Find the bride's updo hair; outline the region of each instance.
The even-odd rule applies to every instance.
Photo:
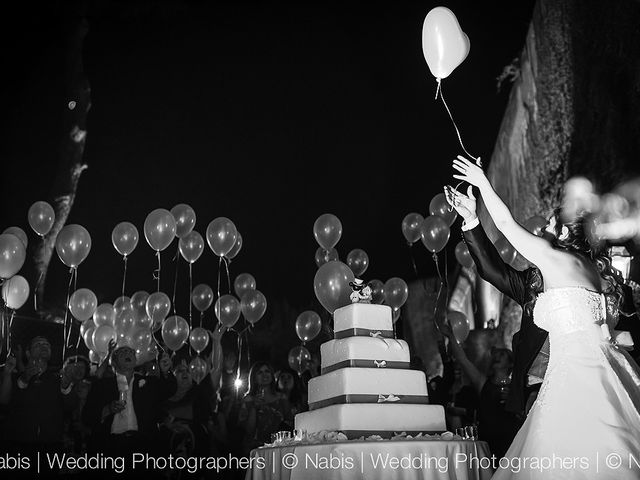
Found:
[[[584,256],[590,259],[595,265],[597,270],[608,286],[603,293],[612,294],[614,298],[609,297],[608,300],[613,300],[619,304],[623,295],[622,285],[624,281],[621,273],[612,264],[611,258],[607,251],[605,244],[590,240],[594,237],[588,234],[592,224],[587,214],[563,223],[561,219],[561,208],[557,207],[552,214],[556,221],[555,226],[555,239],[551,242],[555,248]]]

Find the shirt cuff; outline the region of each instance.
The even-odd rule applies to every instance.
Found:
[[[27,388],[29,384],[25,382],[20,378],[17,379],[17,384],[18,388],[22,389],[26,389]]]
[[[68,395],[71,391],[73,387],[73,383],[70,383],[67,388],[60,387],[60,390],[63,395]]]
[[[479,225],[479,220],[477,216],[474,219],[468,222],[463,222],[461,229],[463,231],[467,231],[472,229]]]

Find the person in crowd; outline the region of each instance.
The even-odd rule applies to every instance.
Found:
[[[291,415],[291,408],[285,395],[277,391],[274,370],[268,362],[260,361],[253,364],[249,373],[249,379],[248,390],[243,399],[239,415],[239,422],[244,432],[244,452],[248,454],[250,450],[271,441],[271,434],[283,430],[291,430],[293,426],[293,419]]]
[[[588,234],[589,218],[583,215],[563,222],[560,216],[554,216],[548,228],[556,233],[551,241],[532,234],[519,224],[494,189],[480,166],[459,155],[453,162],[454,177],[478,188],[485,206],[496,227],[522,256],[538,268],[544,291],[538,294],[533,311],[533,321],[540,328],[549,332],[550,355],[544,379],[537,398],[505,456],[510,459],[535,458],[588,458],[581,468],[568,469],[554,462],[547,471],[525,468],[516,471],[509,467],[511,461],[501,466],[494,476],[494,480],[513,478],[619,478],[638,479],[640,467],[629,464],[620,469],[597,463],[599,457],[614,454],[624,458],[640,458],[640,369],[627,352],[613,341],[608,324],[607,292],[615,297],[617,306],[622,296],[619,273],[611,265],[611,259],[601,245],[590,242]],[[458,206],[469,197],[453,189],[447,189],[452,205]]]
[[[307,397],[307,390],[303,385],[300,377],[292,368],[286,368],[279,371],[276,376],[277,384],[277,390],[285,395],[291,408],[291,416],[293,417],[297,414],[308,410]]]
[[[30,340],[26,349],[26,362],[24,370],[20,373],[16,371],[17,359],[11,359],[4,371],[2,384],[1,401],[7,404],[7,416],[4,432],[5,440],[12,450],[23,453],[48,452],[59,452],[63,450],[64,430],[64,414],[74,408],[76,397],[70,394],[72,389],[72,368],[68,365],[60,371],[50,368],[49,363],[51,359],[51,345],[48,339],[42,336],[35,336]]]
[[[89,393],[82,417],[84,422],[91,430],[91,450],[116,456],[136,452],[157,452],[158,424],[162,417],[161,404],[176,392],[176,381],[167,368],[161,371],[161,377],[143,376],[135,372],[136,360],[136,351],[128,346],[121,346],[113,350],[110,361],[116,376],[102,378],[95,381]]]
[[[74,408],[65,417],[65,450],[69,452],[78,453],[82,453],[86,451],[86,441],[89,431],[82,422],[82,413],[91,385],[89,377],[90,364],[89,359],[83,356],[78,355],[67,358],[62,369],[68,369],[70,373],[72,387],[70,394],[75,397]]]

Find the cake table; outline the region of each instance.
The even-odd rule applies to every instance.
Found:
[[[263,447],[251,451],[251,468],[247,471],[246,480],[353,480],[357,479],[376,480],[489,480],[493,473],[490,451],[487,442],[464,440],[414,440],[349,441],[312,444],[295,444],[283,446]]]

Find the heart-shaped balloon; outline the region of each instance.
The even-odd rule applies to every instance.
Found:
[[[422,41],[423,53],[432,75],[438,79],[447,78],[453,70],[465,60],[470,50],[470,42],[468,37],[462,30],[455,15],[449,8],[439,6],[429,11],[424,21],[422,33]]]

